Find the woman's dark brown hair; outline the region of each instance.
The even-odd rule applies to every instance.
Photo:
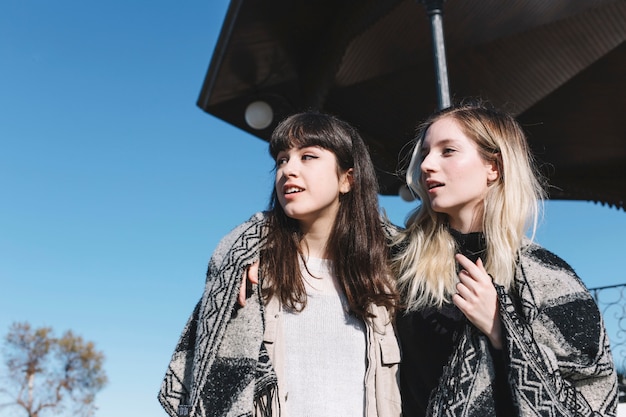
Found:
[[[340,195],[340,206],[327,246],[327,251],[333,262],[334,271],[348,302],[350,311],[361,318],[369,317],[368,307],[372,304],[385,306],[393,313],[397,300],[395,285],[391,280],[388,268],[388,250],[378,205],[378,185],[373,165],[367,149],[359,133],[347,123],[331,115],[315,112],[305,112],[290,116],[281,122],[272,134],[269,151],[275,161],[279,152],[293,148],[316,146],[332,152],[336,157],[338,168],[342,173],[352,168],[353,183],[350,192]],[[271,196],[268,239],[261,253],[261,276],[264,281],[264,296],[266,300],[276,295],[286,307],[299,311],[306,307],[306,294],[298,259],[303,256],[300,247],[302,235],[297,221],[287,216],[280,205],[275,188]]]

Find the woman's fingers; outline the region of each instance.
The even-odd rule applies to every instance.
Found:
[[[482,332],[489,337],[493,346],[499,349],[502,345],[500,331],[500,323],[498,311],[498,305],[497,294],[491,278],[487,273],[481,259],[477,260],[476,264],[472,263],[468,258],[458,253],[455,258],[462,268],[458,275],[459,281],[456,285],[456,294],[453,295],[452,301],[475,326]]]
[[[250,265],[244,272],[237,300],[239,305],[243,307],[246,305],[247,291],[247,283],[249,282],[252,284],[258,284],[258,274],[259,262],[257,261]]]
[[[248,270],[246,270],[243,275],[237,300],[239,305],[243,307],[246,303],[247,278],[247,274]]]
[[[247,279],[253,284],[258,284],[259,280],[258,279],[259,261],[255,262],[249,266],[248,271]]]

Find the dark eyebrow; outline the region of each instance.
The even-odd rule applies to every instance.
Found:
[[[297,148],[295,149],[299,150],[302,150],[308,148],[312,148],[321,150],[326,149],[318,145],[305,145]]]

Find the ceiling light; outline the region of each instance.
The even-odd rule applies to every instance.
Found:
[[[272,123],[273,119],[273,111],[271,106],[267,102],[258,100],[251,103],[246,107],[245,114],[245,119],[247,124],[254,129],[259,130],[265,129]]]

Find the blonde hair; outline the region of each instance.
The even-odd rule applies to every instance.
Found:
[[[520,125],[508,114],[494,110],[480,104],[463,104],[446,109],[433,115],[418,128],[414,157],[421,154],[421,147],[428,128],[435,122],[444,118],[450,118],[456,121],[465,135],[475,142],[480,155],[485,161],[496,163],[499,173],[498,179],[489,185],[483,204],[482,230],[486,241],[486,260],[485,267],[496,283],[508,289],[512,286],[516,261],[527,231],[531,231],[530,238],[534,238],[544,194],[541,177],[537,172],[526,138]],[[457,245],[448,228],[448,215],[433,211],[420,178],[419,162],[416,169],[407,171],[407,182],[423,202],[409,216],[406,229],[396,237],[393,243],[403,249],[392,258],[392,267],[396,275],[404,306],[409,311],[429,306],[442,306],[444,302],[450,302],[458,280],[456,262],[453,255],[458,252]]]

